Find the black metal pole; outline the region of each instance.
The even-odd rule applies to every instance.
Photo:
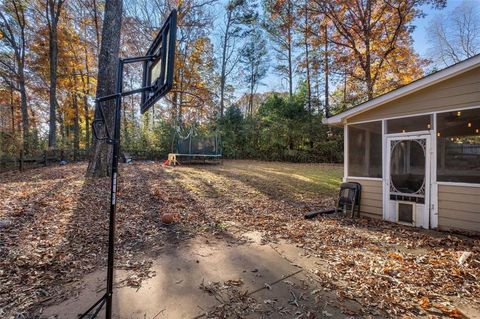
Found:
[[[106,319],[112,319],[113,278],[114,268],[114,252],[115,230],[116,201],[117,183],[118,163],[120,143],[121,106],[121,93],[123,89],[123,60],[119,59],[117,74],[116,91],[117,95],[115,99],[115,107],[113,145],[113,154],[111,172],[111,198],[109,222],[108,260],[107,267],[106,312]]]
[[[116,89],[116,93],[96,99],[96,104],[105,101],[115,99],[114,121],[113,136],[108,133],[108,126],[105,122],[105,118],[101,106],[100,109],[102,115],[100,120],[104,122],[107,136],[103,138],[99,138],[92,122],[92,125],[95,138],[105,140],[113,146],[111,169],[111,197],[110,202],[109,225],[108,255],[107,268],[107,287],[105,295],[101,297],[98,301],[78,318],[81,319],[88,317],[95,318],[103,306],[106,305],[106,319],[112,319],[112,314],[113,306],[112,302],[113,292],[114,254],[115,230],[116,201],[118,166],[120,143],[121,121],[121,109],[122,97],[128,95],[150,90],[152,87],[144,87],[130,91],[123,92],[123,72],[124,64],[144,60],[151,59],[151,55],[144,58],[140,57],[128,60],[120,59],[117,70]],[[92,315],[88,314],[96,308]]]

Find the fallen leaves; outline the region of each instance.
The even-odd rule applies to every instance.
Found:
[[[402,256],[400,254],[392,252],[391,252],[387,254],[388,257],[393,258],[397,260],[402,261],[404,260]]]
[[[480,240],[441,233],[432,234],[416,229],[372,219],[361,218],[353,220],[347,218],[323,216],[308,222],[302,217],[305,212],[334,205],[332,196],[325,195],[325,188],[317,188],[311,180],[294,181],[286,174],[270,175],[275,164],[254,164],[236,162],[231,166],[162,168],[160,164],[144,163],[122,166],[119,183],[119,202],[117,225],[117,268],[128,271],[126,284],[136,288],[155,274],[150,271],[151,256],[160,253],[164,242],[180,243],[184,238],[205,232],[239,234],[249,231],[258,231],[264,244],[285,240],[292,242],[323,264],[320,268],[311,270],[326,289],[332,289],[341,297],[359,301],[364,315],[369,315],[382,309],[382,314],[394,317],[415,317],[432,308],[451,318],[462,318],[463,314],[454,304],[457,300],[480,306]],[[107,222],[109,179],[94,180],[84,179],[85,164],[76,164],[0,175],[0,236],[0,315],[5,317],[34,310],[43,302],[49,303],[68,298],[81,287],[83,276],[106,265]],[[227,282],[204,284],[204,289],[232,301],[238,309],[229,308],[226,301],[209,315],[245,315],[257,303],[239,290],[243,283],[237,278]],[[168,228],[160,224],[160,216],[164,213],[174,214],[176,222]],[[274,170],[279,171],[292,164],[282,164]]]
[[[283,194],[281,202],[270,190],[272,185],[266,186],[270,181],[259,173],[260,167],[247,172],[219,168],[201,169],[197,179],[190,178],[197,169],[185,168],[176,171],[179,180],[196,189],[195,198],[202,203],[208,218],[223,222],[228,221],[241,223],[241,231],[259,231],[263,233],[262,242],[274,242],[280,239],[285,239],[306,250],[308,255],[322,260],[326,270],[317,270],[313,271],[325,285],[342,292],[342,296],[359,301],[364,307],[365,313],[374,313],[379,305],[391,316],[415,318],[433,302],[451,302],[457,299],[479,305],[480,287],[478,279],[480,270],[474,261],[480,253],[480,241],[449,234],[423,232],[421,230],[377,220],[362,218],[353,220],[346,218],[323,216],[307,222],[301,216],[306,211],[331,206],[331,199],[326,198],[313,204],[310,196],[303,196],[303,205],[295,201],[296,195],[289,196],[283,184],[275,184],[278,194]],[[462,268],[458,268],[459,251],[470,251],[475,258],[469,257]],[[213,188],[207,190],[202,187],[203,179],[214,179]],[[248,179],[248,188],[244,187],[246,176],[254,176],[258,179]],[[223,194],[220,198],[210,193]],[[421,299],[430,295],[430,299]],[[250,194],[260,191],[254,196]],[[312,206],[306,207],[305,202]]]
[[[428,309],[432,307],[431,303],[428,297],[425,296],[421,298],[419,302],[420,307],[424,309]]]
[[[455,308],[451,308],[441,304],[434,304],[433,306],[438,309],[444,314],[450,317],[451,318],[466,318],[466,317],[459,309]]]
[[[84,175],[86,164],[73,164],[60,167],[52,167],[30,170],[21,174],[13,172],[0,175],[0,220],[8,220],[0,230],[0,312],[3,318],[24,314],[29,314],[43,303],[55,303],[75,295],[75,291],[82,288],[82,280],[85,275],[106,265],[106,256],[108,232],[109,179],[86,179]],[[173,209],[150,197],[150,193],[144,188],[148,173],[137,170],[126,170],[121,173],[119,189],[122,193],[118,201],[117,220],[116,268],[129,271],[128,285],[138,287],[142,281],[156,275],[150,269],[151,263],[146,256],[139,256],[139,253],[146,251],[151,254],[159,251],[163,245],[162,240],[166,231],[159,223],[158,211]],[[180,237],[183,230],[170,230],[173,235]]]
[[[462,253],[458,260],[458,264],[461,266],[472,256],[472,252],[462,252]]]

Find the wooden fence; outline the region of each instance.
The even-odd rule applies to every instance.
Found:
[[[63,161],[68,162],[74,162],[88,160],[88,150],[74,150],[52,149],[35,153],[36,154],[26,154],[22,152],[15,156],[13,155],[4,155],[0,156],[0,172],[14,170],[18,170],[22,171],[26,169],[49,166],[49,165],[58,164]]]
[[[21,152],[17,155],[0,155],[0,172],[16,170],[22,171],[28,169],[40,167],[45,167],[51,165],[57,165],[64,161],[68,163],[74,162],[85,161],[89,160],[89,154],[88,150],[76,150],[52,149],[50,150],[46,150],[32,154],[25,154]],[[120,160],[124,161],[126,157],[135,160],[145,160],[160,161],[166,159],[168,154],[164,151],[144,150],[132,149],[130,150],[121,150],[121,156]]]
[[[123,149],[119,152],[121,152],[121,160],[123,160],[125,156],[129,156],[134,160],[144,160],[159,161],[167,159],[168,155],[168,152],[162,151],[150,150],[128,149]]]

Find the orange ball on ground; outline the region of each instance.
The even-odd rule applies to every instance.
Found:
[[[165,224],[171,224],[174,220],[173,214],[167,213],[163,214],[162,214],[161,218],[161,222]]]

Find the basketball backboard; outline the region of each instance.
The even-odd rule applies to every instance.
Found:
[[[155,57],[152,60],[144,62],[142,87],[150,87],[152,89],[142,92],[141,103],[141,111],[142,115],[146,111],[156,102],[170,91],[173,85],[174,73],[174,62],[176,37],[177,11],[173,10],[162,27],[148,50],[146,55]]]

